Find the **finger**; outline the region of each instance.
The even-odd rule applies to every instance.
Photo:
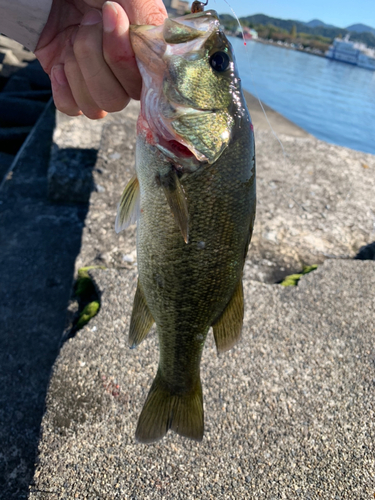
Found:
[[[103,48],[104,58],[110,68],[129,96],[134,99],[139,99],[142,86],[142,81],[130,41],[129,30],[129,20],[125,12],[120,5],[114,2],[108,1],[103,6]]]
[[[165,18],[168,17],[164,4],[162,0],[117,0],[128,16],[131,24],[142,24],[159,25],[163,23]],[[104,3],[104,0],[84,0],[85,3],[90,6],[95,8],[100,9]]]
[[[74,99],[81,110],[88,118],[95,119],[103,118],[106,114],[106,112],[98,106],[91,96],[77,61],[74,54],[73,47],[70,42],[66,46],[65,65],[64,67],[66,76]]]
[[[110,112],[120,111],[127,105],[130,99],[128,95],[117,79],[115,75],[108,66],[103,55],[103,26],[101,13],[97,10],[91,9],[85,15],[78,30],[73,46],[74,54],[91,97],[100,108]]]
[[[70,116],[76,116],[82,114],[73,96],[67,79],[65,73],[63,64],[59,64],[52,67],[51,74],[51,82],[54,101],[57,109],[62,112]]]
[[[118,2],[127,14],[131,24],[143,24],[158,25],[162,24],[167,16],[166,10],[162,0],[118,0]]]

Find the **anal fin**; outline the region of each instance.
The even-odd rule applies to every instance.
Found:
[[[189,217],[187,204],[184,192],[176,171],[173,168],[168,174],[160,177],[160,182],[166,197],[169,205],[177,224],[179,227],[185,242],[188,243],[189,233]]]
[[[130,325],[129,336],[129,347],[134,348],[139,345],[146,336],[154,322],[154,320],[150,312],[145,299],[142,289],[138,279],[137,287],[134,299],[133,307]]]
[[[244,308],[242,278],[241,278],[238,283],[234,292],[228,304],[219,318],[212,326],[216,345],[218,353],[221,353],[231,349],[238,341],[240,337],[243,323]]]
[[[115,223],[115,230],[117,234],[124,229],[137,222],[139,214],[140,208],[140,191],[138,178],[135,175],[129,182],[124,190],[118,205],[118,209],[116,218]]]

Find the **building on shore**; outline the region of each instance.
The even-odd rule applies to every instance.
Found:
[[[357,42],[353,42],[349,40],[349,34],[344,39],[336,38],[326,53],[326,57],[330,59],[358,66],[366,69],[375,70],[375,49],[368,48],[365,44]]]
[[[183,16],[186,12],[190,12],[190,3],[186,1],[180,0],[163,0],[164,4],[169,15],[173,17],[178,16]]]
[[[258,39],[258,35],[257,31],[251,28],[245,26],[241,29],[242,28],[238,27],[236,32],[235,35],[240,38],[242,38],[242,36],[245,40]]]

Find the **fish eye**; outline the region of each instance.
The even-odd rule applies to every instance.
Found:
[[[225,71],[228,67],[230,62],[230,59],[226,52],[221,51],[219,51],[215,53],[210,57],[210,64],[212,68],[216,71],[221,72]]]

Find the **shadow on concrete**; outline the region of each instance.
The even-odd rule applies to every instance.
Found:
[[[51,155],[51,160],[48,175],[48,195],[51,200],[60,202],[79,203],[88,203],[91,193],[94,188],[92,169],[96,162],[97,156],[97,149],[91,148],[82,149],[69,147],[59,148],[54,144]]]
[[[374,242],[360,248],[360,249],[358,253],[355,257],[355,259],[360,260],[375,260],[375,242]]]
[[[54,106],[46,110],[32,139],[22,153],[13,172],[9,175],[0,194],[0,385],[0,499],[9,500],[27,498],[29,485],[33,476],[41,423],[44,410],[46,393],[53,365],[58,354],[66,319],[66,311],[72,288],[75,260],[81,245],[81,235],[89,204],[73,205],[51,203],[47,196],[47,173],[55,115]]]

